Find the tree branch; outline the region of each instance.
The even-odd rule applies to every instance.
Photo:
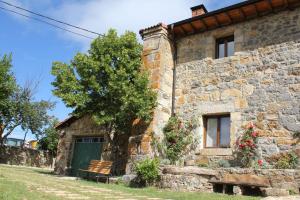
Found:
[[[21,125],[20,124],[16,124],[11,128],[10,129],[5,135],[4,133],[3,139],[7,138],[17,126]]]

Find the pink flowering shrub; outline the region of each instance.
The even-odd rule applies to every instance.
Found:
[[[237,146],[236,145],[238,157],[240,159],[242,166],[246,168],[251,167],[255,164],[259,166],[262,166],[263,164],[263,160],[259,159],[258,161],[257,156],[257,139],[258,135],[257,132],[255,132],[253,123],[250,123],[245,131],[242,136],[238,138],[237,143],[236,142]],[[256,161],[257,161],[257,163],[253,163]]]

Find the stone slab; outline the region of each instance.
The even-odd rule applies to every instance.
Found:
[[[189,166],[187,167],[181,167],[169,166],[165,166],[162,171],[163,171],[163,174],[167,174],[182,175],[193,175],[191,174],[199,175],[203,175],[216,176],[217,174],[217,172],[215,170],[203,168]]]

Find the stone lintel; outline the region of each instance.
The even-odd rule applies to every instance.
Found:
[[[230,148],[209,148],[205,149],[201,149],[200,151],[200,155],[211,156],[230,156],[234,153],[232,153],[232,149]]]

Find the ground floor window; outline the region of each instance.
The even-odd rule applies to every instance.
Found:
[[[230,147],[230,124],[231,124],[230,120],[230,116],[228,113],[227,115],[223,115],[205,116],[203,120],[204,120],[204,147],[209,148],[226,148]]]

